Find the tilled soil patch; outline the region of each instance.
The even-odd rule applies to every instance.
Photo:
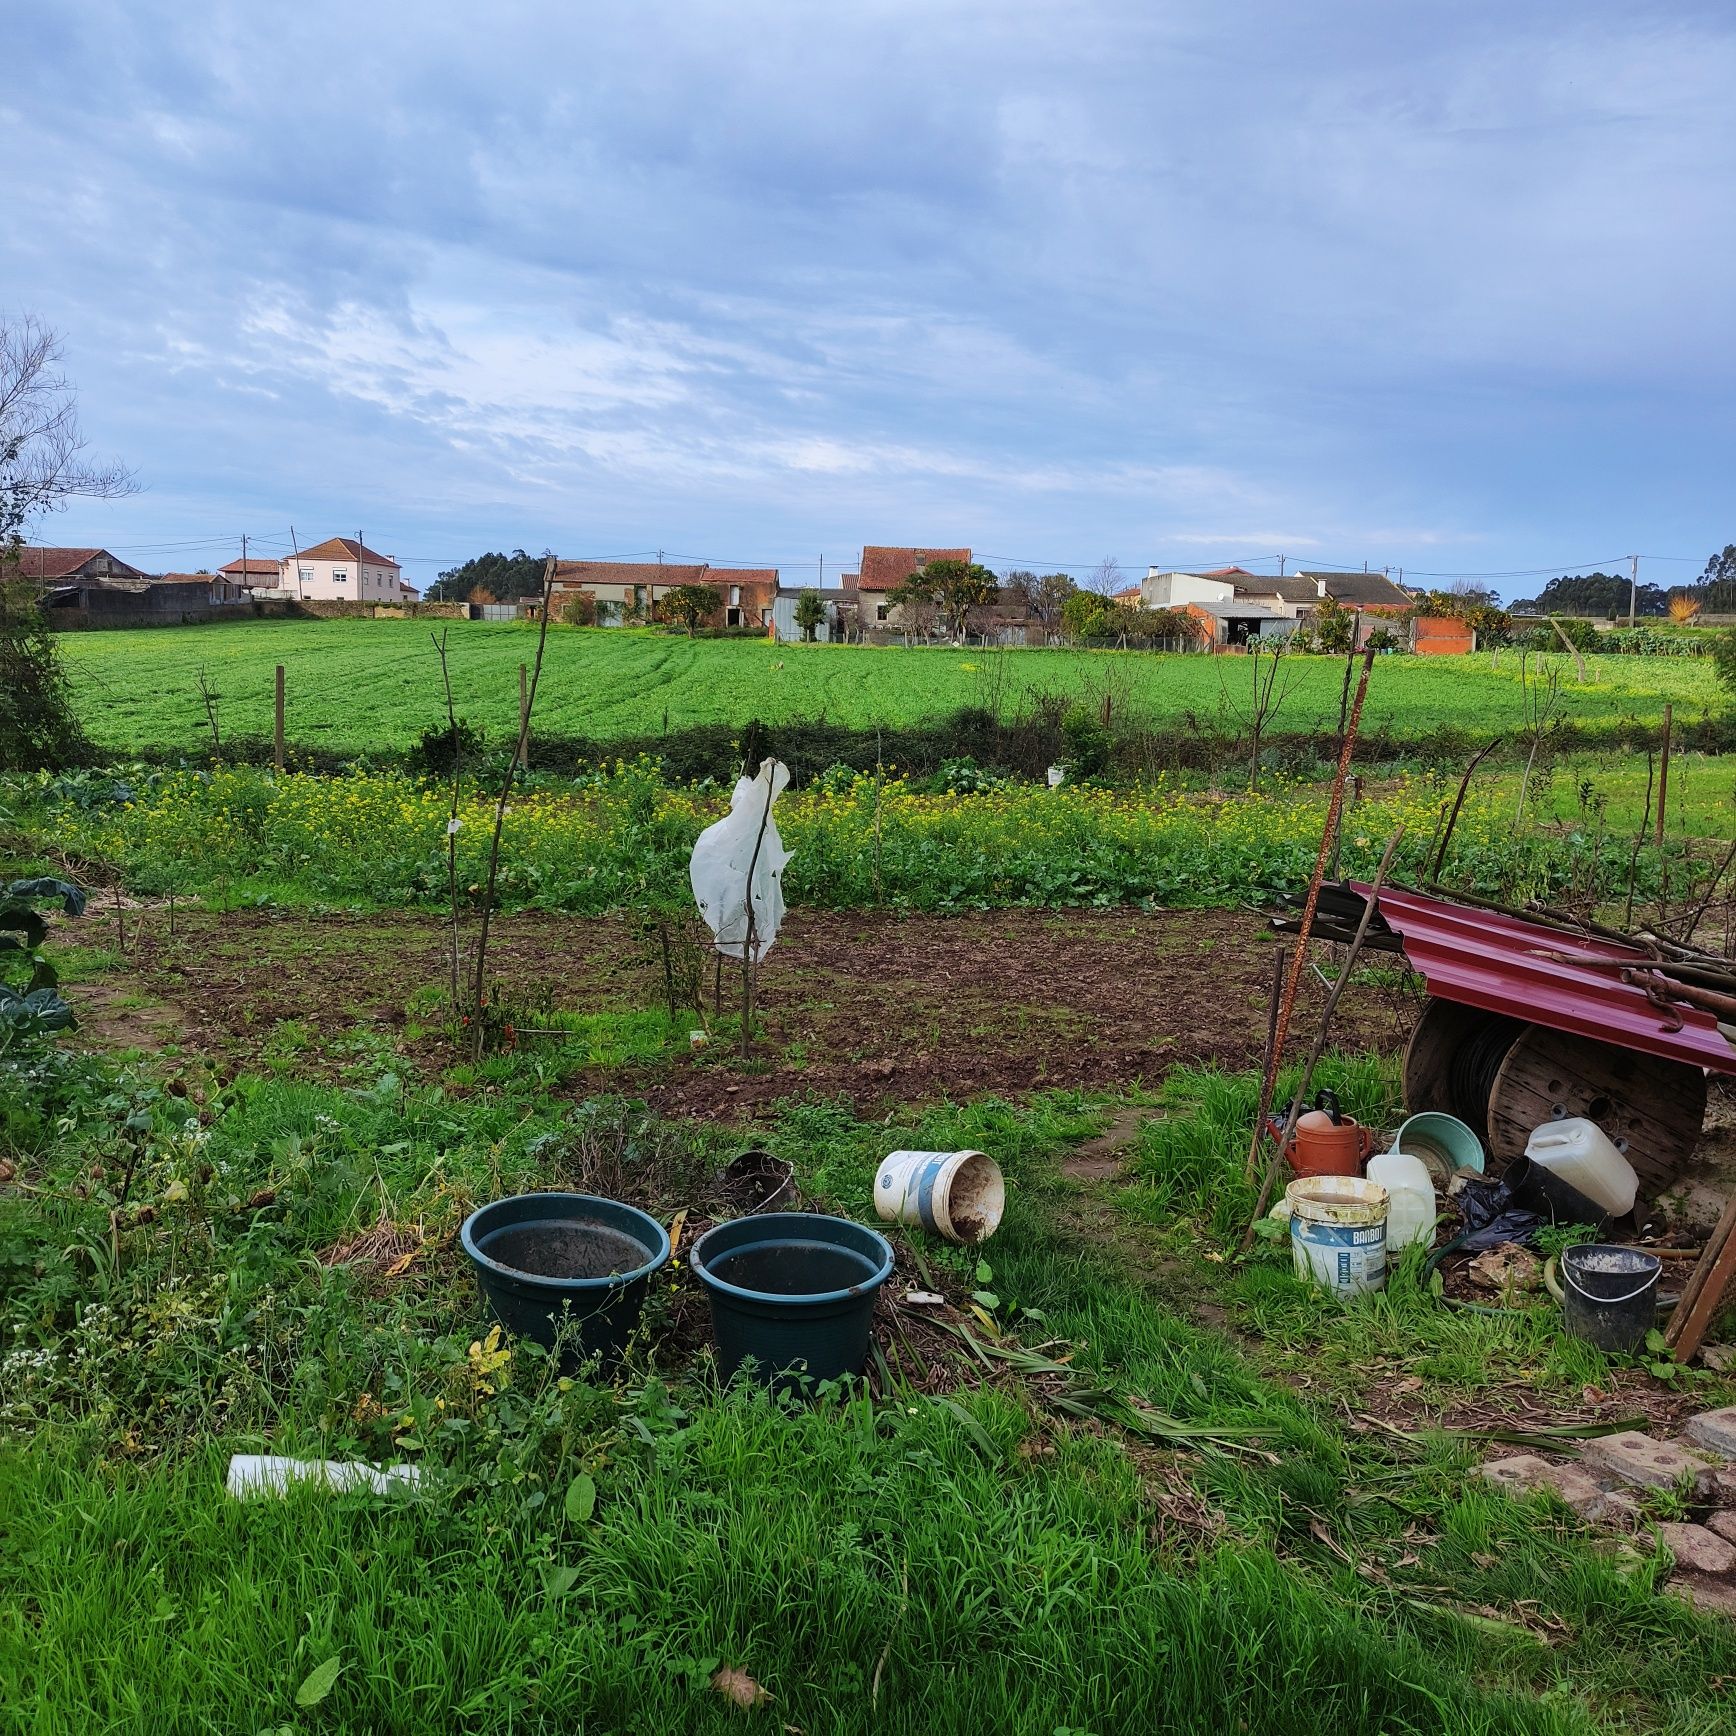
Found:
[[[569,1083],[573,1091],[630,1090],[666,1113],[740,1121],[793,1094],[845,1095],[864,1114],[885,1105],[1027,1094],[1047,1088],[1155,1085],[1178,1062],[1244,1069],[1259,1064],[1265,1036],[1273,941],[1254,912],[1006,911],[948,916],[793,912],[761,971],[757,999],[765,1031],[746,1065],[720,1045],[657,1063],[583,1072]],[[128,970],[181,1012],[174,1040],[231,1065],[255,1065],[291,1020],[298,1024],[297,1073],[341,1069],[341,1038],[359,1026],[381,1032],[436,1072],[454,1058],[444,1037],[407,1037],[408,1025],[434,1027],[438,1014],[407,1015],[413,996],[430,1003],[446,979],[446,931],[427,914],[181,911],[174,938],[159,923],[129,934]],[[598,1014],[660,1005],[661,969],[622,920],[521,913],[496,922],[488,971],[513,1003]],[[1340,1003],[1334,1044],[1349,1050],[1391,1049],[1404,1039],[1414,1003],[1396,989],[1353,984]],[[1325,990],[1307,972],[1294,1030],[1311,1034]]]

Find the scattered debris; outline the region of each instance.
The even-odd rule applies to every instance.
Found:
[[[1518,1294],[1542,1289],[1543,1261],[1528,1249],[1511,1241],[1503,1242],[1479,1255],[1470,1262],[1468,1272],[1471,1283],[1481,1289],[1494,1292],[1505,1300],[1510,1300]]]
[[[283,1456],[238,1454],[231,1457],[227,1472],[226,1491],[232,1497],[241,1498],[260,1493],[285,1494],[292,1483],[320,1483],[336,1494],[361,1490],[377,1494],[416,1487],[422,1475],[418,1467],[401,1463],[380,1469],[359,1461],[303,1460]]]
[[[772,1701],[773,1696],[747,1672],[723,1665],[711,1677],[710,1686],[718,1693],[742,1710],[750,1710]]]

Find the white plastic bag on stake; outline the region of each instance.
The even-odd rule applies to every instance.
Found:
[[[789,769],[779,761],[766,758],[753,778],[739,778],[732,795],[730,813],[700,833],[692,853],[689,878],[701,914],[714,934],[717,951],[730,957],[743,958],[748,942],[750,890],[752,911],[753,963],[760,963],[774,941],[785,910],[780,876],[791,856],[783,847],[771,810],[789,780]]]

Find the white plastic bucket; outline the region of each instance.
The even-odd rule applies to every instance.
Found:
[[[887,1156],[878,1169],[874,1191],[875,1210],[882,1219],[922,1227],[954,1243],[971,1244],[987,1239],[997,1228],[1004,1211],[1005,1185],[999,1166],[982,1151],[966,1150],[953,1152],[895,1151]]]
[[[1383,1287],[1386,1274],[1386,1237],[1389,1196],[1385,1187],[1354,1177],[1316,1176],[1297,1179],[1287,1188],[1285,1197],[1291,1208],[1292,1251],[1298,1276],[1316,1282],[1343,1298]]]

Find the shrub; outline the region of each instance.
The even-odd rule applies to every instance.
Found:
[[[415,756],[422,768],[432,775],[446,777],[451,775],[456,759],[474,768],[484,749],[483,735],[464,719],[459,717],[455,723],[438,724],[422,733]]]
[[[1721,633],[1714,642],[1711,654],[1720,681],[1732,697],[1736,699],[1736,627]]]

